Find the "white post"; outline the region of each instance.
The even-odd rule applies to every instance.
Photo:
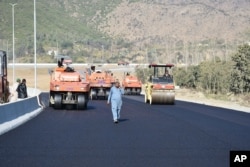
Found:
[[[36,94],[37,84],[37,64],[36,60],[37,62],[36,57],[36,0],[34,0],[34,78],[35,82],[34,80],[35,87],[34,85],[35,90],[35,94]]]
[[[13,68],[13,78],[12,82],[14,85],[15,79],[15,43],[14,28],[14,8],[16,4],[17,6],[16,2],[15,4],[9,3],[12,7],[12,35],[13,39],[12,37],[13,43],[13,47],[12,45],[13,50],[13,54],[12,52],[13,56],[12,55],[13,62],[12,64]]]
[[[104,50],[104,45],[102,45],[102,54],[101,63],[103,63]]]

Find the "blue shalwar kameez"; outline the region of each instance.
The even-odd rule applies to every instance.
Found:
[[[116,121],[120,118],[120,114],[122,103],[122,94],[124,94],[124,90],[120,88],[118,88],[114,86],[113,86],[110,91],[108,98],[108,103],[112,102],[111,103],[111,108],[114,122],[115,121]]]

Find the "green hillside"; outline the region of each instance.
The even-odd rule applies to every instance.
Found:
[[[55,62],[54,55],[58,53],[70,55],[75,62],[108,62],[127,61],[136,63],[155,62],[170,62],[181,65],[197,64],[203,61],[218,58],[222,60],[228,60],[235,51],[238,45],[248,42],[250,34],[249,24],[250,4],[249,0],[234,0],[222,1],[200,0],[128,0],[46,0],[36,2],[37,26],[37,46],[38,62]],[[0,0],[0,49],[9,50],[9,59],[12,60],[12,6],[8,3],[18,3],[15,7],[15,54],[18,62],[33,62],[34,42],[34,20],[33,16],[34,10],[34,1],[26,0]]]
[[[97,48],[99,49],[107,45],[106,39],[108,39],[105,34],[99,32],[95,27],[105,14],[112,10],[119,1],[115,1],[99,0],[95,1],[85,0],[76,0],[67,5],[67,1],[61,0],[44,0],[36,2],[36,11],[37,19],[36,17],[37,35],[37,52],[41,55],[46,55],[45,51],[53,47],[58,47],[60,51],[65,50],[63,54],[67,54],[79,52],[79,51],[72,51],[72,47],[76,47],[75,49],[77,50],[77,44],[83,45],[81,47],[86,47],[87,45],[92,48]],[[34,38],[34,1],[23,0],[21,1],[12,1],[11,3],[18,3],[14,8],[15,26],[15,39],[16,57],[18,58],[30,56],[33,52]],[[11,48],[12,40],[12,8],[9,1],[5,0],[6,1],[0,1],[0,16],[1,20],[0,33],[0,40],[5,41],[7,40],[9,44],[9,48]],[[97,11],[100,12],[99,18],[92,19],[96,16]],[[7,46],[2,46],[3,50]]]

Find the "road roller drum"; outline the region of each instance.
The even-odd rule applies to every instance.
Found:
[[[156,104],[174,104],[175,100],[175,94],[173,76],[170,74],[169,73],[168,68],[170,68],[174,66],[172,64],[160,65],[152,64],[154,65],[149,65],[149,68],[153,68],[154,69],[152,77],[151,75],[145,85],[145,103]]]
[[[175,100],[175,96],[174,92],[166,91],[153,91],[151,95],[151,99],[149,101],[150,104],[173,104]]]

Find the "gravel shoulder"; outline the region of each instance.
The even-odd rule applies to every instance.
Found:
[[[203,93],[189,90],[187,89],[177,89],[176,92],[176,100],[178,100],[190,102],[196,103],[213,106],[225,108],[231,109],[244,112],[250,113],[250,107],[248,106],[244,106],[236,102],[220,100],[217,99],[207,98]]]

